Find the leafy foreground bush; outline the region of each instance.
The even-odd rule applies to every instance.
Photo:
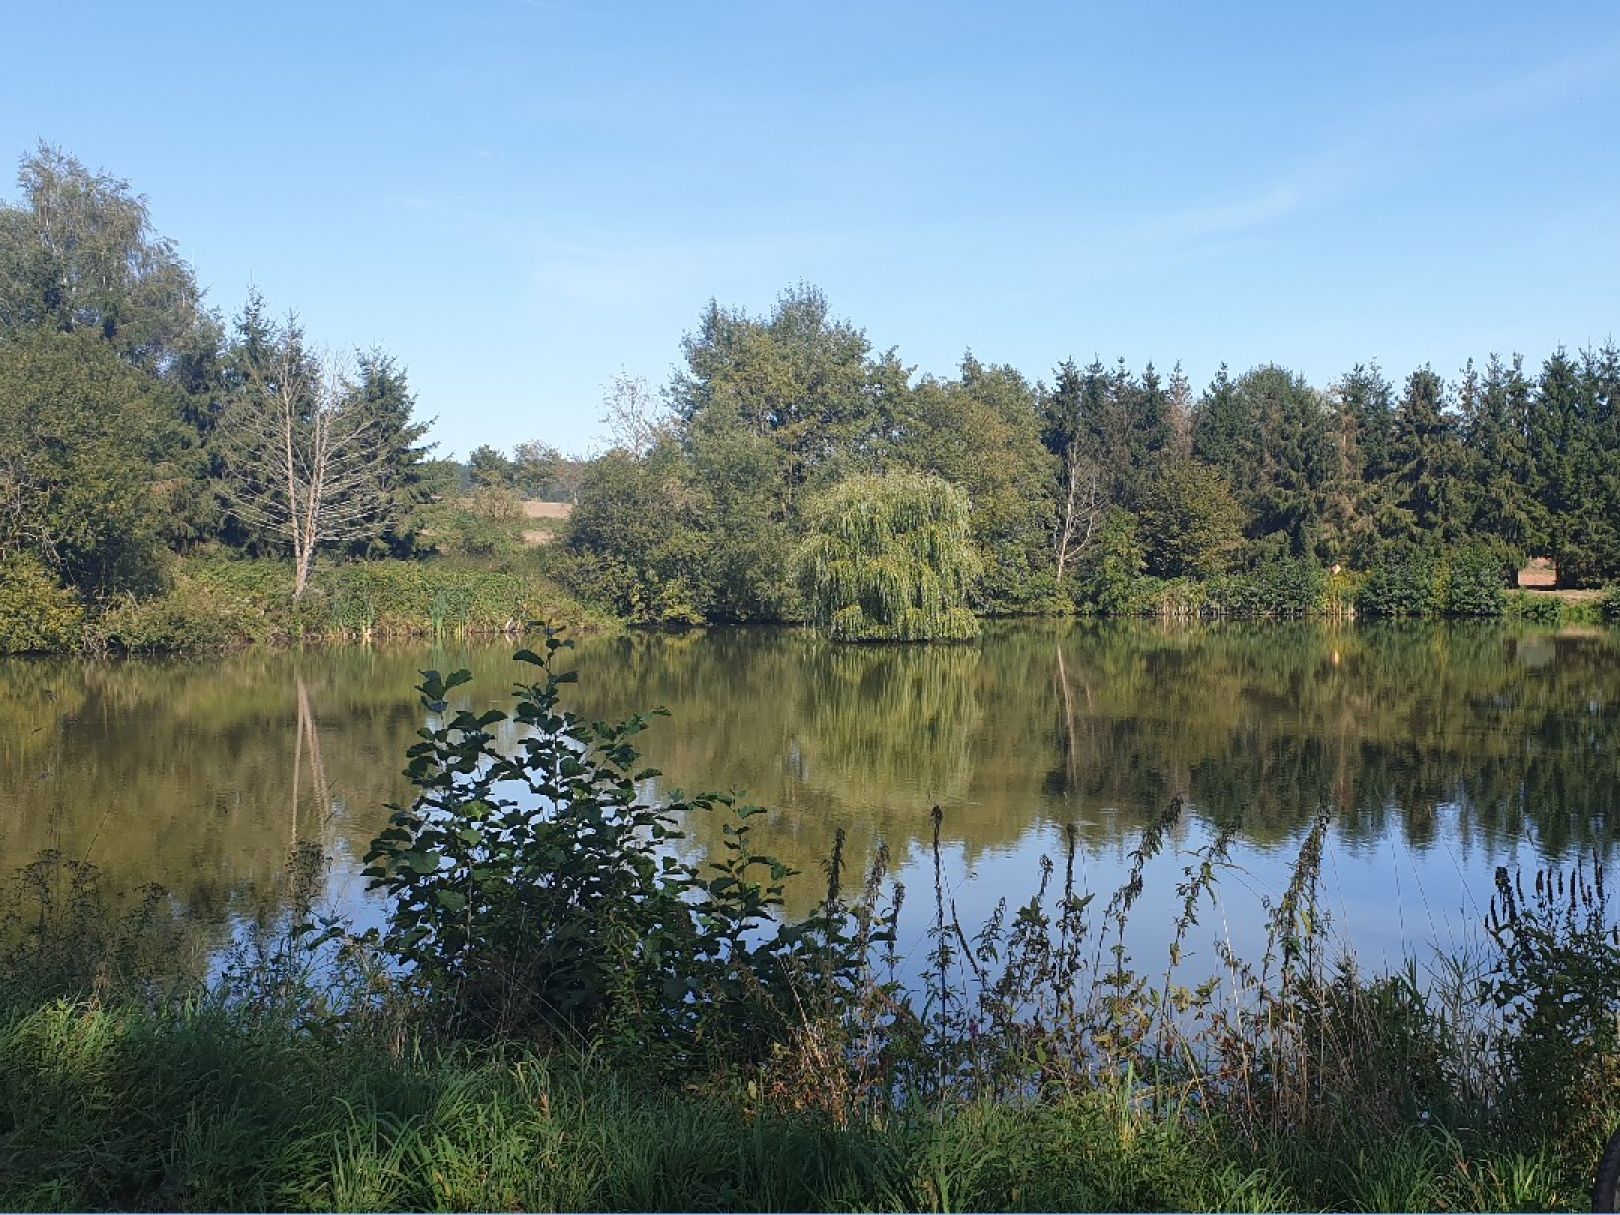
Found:
[[[547,634],[543,655],[522,649],[515,658],[536,668],[541,680],[516,687],[514,712],[448,713],[447,696],[471,674],[427,672],[420,690],[431,721],[409,753],[407,774],[420,793],[411,805],[397,808],[368,855],[365,874],[388,893],[393,911],[380,947],[409,974],[404,987],[453,1034],[483,1039],[572,1040],[601,1035],[615,1057],[658,1069],[687,1069],[699,1055],[718,1062],[752,1056],[804,1012],[804,993],[842,994],[859,978],[865,944],[847,935],[838,911],[792,926],[769,917],[790,869],[749,849],[747,820],[760,810],[714,793],[654,805],[640,794],[655,770],[638,768],[632,740],[648,723],[640,716],[618,725],[593,724],[560,707],[560,689],[575,677],[552,666],[569,643]],[[691,814],[727,813],[725,855],[703,871],[679,853],[680,821]],[[505,755],[492,730],[510,720],[522,741]]]
[[[46,857],[19,877],[0,937],[0,1204],[18,1208],[1109,1209],[1572,1209],[1583,1204],[1620,1078],[1614,1008],[1620,953],[1599,867],[1521,882],[1501,873],[1484,966],[1366,976],[1331,955],[1317,888],[1329,822],[1321,817],[1304,837],[1292,882],[1270,909],[1268,948],[1257,964],[1225,954],[1217,977],[1186,982],[1181,955],[1226,863],[1229,834],[1192,854],[1177,883],[1183,905],[1162,962],[1138,963],[1124,945],[1130,914],[1184,810],[1175,802],[1136,842],[1126,883],[1102,905],[1077,887],[1078,833],[1039,868],[1031,890],[969,933],[942,887],[941,812],[934,810],[935,892],[930,952],[903,987],[894,931],[900,890],[886,882],[881,854],[859,894],[845,898],[835,851],[823,908],[799,925],[771,914],[788,871],[748,847],[749,811],[711,794],[652,805],[631,739],[647,723],[589,724],[560,707],[562,641],[548,636],[544,654],[519,655],[540,677],[517,687],[514,714],[453,712],[447,700],[465,676],[425,676],[427,723],[408,770],[419,791],[374,845],[373,877],[393,900],[386,929],[362,936],[310,914],[318,876],[306,861],[289,886],[287,919],[213,968],[212,982],[183,981],[171,967],[207,935],[149,890],[122,916],[109,911],[89,869]],[[724,856],[703,865],[683,856],[675,812],[727,814]],[[511,722],[518,744],[503,755],[492,731]]]

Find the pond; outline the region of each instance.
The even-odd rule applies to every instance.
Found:
[[[1126,873],[1140,830],[1179,797],[1186,809],[1149,877],[1132,931],[1133,948],[1162,957],[1185,868],[1221,829],[1234,831],[1231,863],[1200,929],[1256,956],[1266,905],[1286,886],[1299,843],[1319,813],[1331,814],[1320,889],[1336,927],[1372,965],[1476,941],[1497,865],[1560,863],[1611,848],[1620,796],[1620,635],[1608,630],[1518,631],[1494,625],[1353,626],[1316,623],[1197,627],[999,621],[972,645],[838,647],[796,630],[745,630],[586,639],[570,658],[581,674],[571,703],[599,719],[667,707],[641,740],[663,788],[736,790],[772,810],[754,842],[803,871],[787,892],[792,914],[813,906],[836,831],[848,832],[851,870],[864,866],[882,840],[910,893],[905,947],[925,953],[934,879],[929,808],[942,807],[942,879],[969,936],[1002,896],[1018,904],[1034,890],[1040,853],[1059,854],[1067,824],[1078,830],[1080,881],[1104,899]],[[12,871],[48,848],[95,863],[110,891],[161,883],[175,906],[217,929],[274,914],[278,874],[295,843],[318,840],[333,859],[325,901],[366,923],[379,915],[356,870],[388,802],[409,796],[402,756],[424,719],[412,687],[422,667],[472,669],[471,705],[498,705],[517,674],[508,643],[243,654],[210,661],[0,661],[0,869]],[[690,824],[692,847],[714,847],[719,823]]]

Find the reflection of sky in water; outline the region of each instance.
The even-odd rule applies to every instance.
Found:
[[[1329,919],[1328,961],[1350,946],[1364,970],[1395,970],[1414,957],[1422,971],[1438,954],[1478,951],[1497,864],[1536,866],[1536,851],[1529,843],[1485,856],[1446,835],[1422,851],[1408,848],[1393,828],[1381,840],[1349,842],[1330,828],[1323,851],[1317,906]],[[1304,831],[1293,841],[1265,848],[1234,840],[1213,890],[1198,903],[1197,922],[1187,933],[1176,980],[1189,986],[1222,970],[1216,945],[1223,941],[1237,958],[1258,968],[1265,955],[1270,912],[1290,884]],[[945,893],[970,941],[1005,896],[1009,916],[1033,895],[1039,881],[1038,858],[1044,854],[1055,863],[1046,905],[1055,908],[1063,874],[1065,846],[1061,829],[1043,827],[1012,846],[986,850],[969,863],[961,846],[946,842],[943,849]],[[1164,972],[1184,896],[1177,889],[1198,866],[1215,833],[1186,819],[1143,870],[1143,888],[1130,913],[1125,940],[1134,968],[1158,981]],[[1075,860],[1077,894],[1095,894],[1087,913],[1091,934],[1085,956],[1093,957],[1103,933],[1103,967],[1111,966],[1114,927],[1104,922],[1109,900],[1128,878],[1139,836],[1134,833],[1101,848],[1082,847]],[[898,875],[907,888],[899,941],[907,975],[926,967],[935,915],[933,859],[920,855]]]
[[[671,710],[638,739],[663,789],[736,788],[775,813],[755,820],[754,844],[804,871],[789,896],[795,915],[813,906],[836,828],[849,832],[846,889],[855,889],[878,839],[887,842],[907,891],[902,949],[920,966],[933,913],[928,806],[943,805],[947,879],[970,937],[1004,894],[1015,907],[1034,891],[1043,850],[1061,866],[1063,822],[1081,824],[1080,882],[1094,894],[1093,924],[1126,874],[1140,828],[1178,793],[1190,810],[1147,873],[1128,939],[1139,970],[1161,974],[1184,869],[1217,822],[1240,816],[1245,828],[1187,946],[1190,971],[1212,963],[1215,933],[1256,964],[1264,951],[1264,899],[1280,897],[1316,807],[1334,807],[1320,886],[1322,905],[1369,966],[1478,941],[1496,865],[1609,850],[1620,795],[1620,641],[1614,633],[1520,634],[1501,628],[1349,628],[1311,625],[1179,630],[1041,623],[993,625],[976,646],[835,648],[796,632],[742,631],[678,638],[639,635],[584,643],[572,658],[583,680],[569,695],[585,715],[611,720],[661,704]],[[473,668],[470,706],[500,705],[515,673],[505,645],[237,655],[205,663],[0,662],[0,869],[14,869],[50,846],[100,864],[114,890],[157,880],[203,919],[273,913],[275,883],[292,841],[317,838],[335,859],[325,900],[372,926],[381,916],[357,869],[389,802],[410,793],[399,772],[422,716],[411,689],[420,668]],[[718,821],[691,823],[691,848],[716,847]]]

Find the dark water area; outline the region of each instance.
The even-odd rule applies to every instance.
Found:
[[[929,807],[942,807],[946,885],[968,930],[1000,899],[1027,900],[1041,854],[1059,850],[1067,824],[1079,831],[1081,881],[1104,897],[1123,876],[1140,829],[1178,797],[1187,807],[1166,854],[1151,866],[1133,938],[1141,951],[1162,950],[1184,866],[1223,827],[1236,830],[1233,864],[1204,930],[1257,950],[1264,905],[1284,888],[1299,842],[1319,813],[1332,815],[1322,877],[1324,903],[1343,935],[1374,963],[1475,940],[1496,865],[1559,863],[1612,849],[1620,800],[1620,635],[1608,630],[1518,631],[1494,625],[1161,627],[1032,622],[992,624],[977,643],[947,646],[838,647],[796,630],[743,630],[676,636],[638,634],[584,641],[569,659],[581,672],[573,707],[600,719],[665,707],[642,740],[646,761],[664,771],[652,791],[737,790],[771,810],[754,842],[805,872],[788,889],[790,913],[812,906],[836,831],[848,832],[851,867],[862,867],[883,840],[911,894],[910,948],[927,950],[925,905],[933,888]],[[206,661],[0,660],[0,869],[14,870],[48,848],[96,864],[109,891],[161,883],[175,908],[220,928],[276,913],[277,878],[293,845],[317,840],[334,859],[325,901],[367,923],[378,914],[356,871],[388,803],[411,793],[399,770],[424,716],[412,689],[421,668],[471,668],[470,705],[497,706],[518,674],[507,644],[250,653]],[[692,847],[717,846],[719,822],[689,823]]]

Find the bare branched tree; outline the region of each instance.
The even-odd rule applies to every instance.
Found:
[[[1061,506],[1061,525],[1056,538],[1055,551],[1057,579],[1060,583],[1068,566],[1083,555],[1090,546],[1109,503],[1101,470],[1096,463],[1083,457],[1072,444],[1065,456],[1066,490]]]
[[[221,449],[226,467],[225,494],[236,516],[288,543],[295,566],[293,599],[297,602],[307,590],[317,551],[323,546],[379,536],[391,522],[384,453],[372,434],[376,418],[357,404],[352,380],[337,357],[314,358],[307,352],[295,321],[291,321],[264,357],[248,367],[221,424]]]
[[[645,379],[620,372],[603,394],[605,414],[601,420],[607,427],[614,446],[638,456],[648,455],[670,431],[670,417],[668,407],[650,389]]]

